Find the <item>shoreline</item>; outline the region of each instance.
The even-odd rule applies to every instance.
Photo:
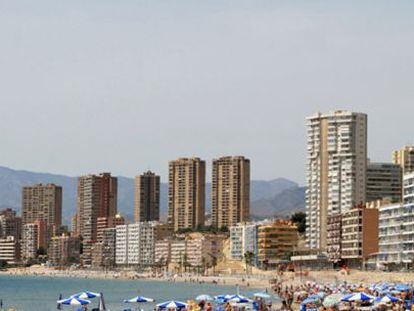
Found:
[[[249,275],[237,276],[227,275],[207,276],[191,274],[176,275],[172,276],[158,275],[152,275],[148,273],[138,273],[134,271],[109,271],[87,270],[75,270],[69,269],[61,270],[57,270],[50,268],[33,266],[26,268],[10,268],[4,271],[0,271],[0,276],[24,276],[58,278],[74,278],[81,279],[104,280],[134,280],[158,282],[177,283],[213,284],[220,286],[233,286],[245,289],[249,289],[270,290],[270,286],[269,279],[254,275]]]

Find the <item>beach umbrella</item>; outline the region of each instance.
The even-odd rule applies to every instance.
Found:
[[[373,300],[376,297],[363,293],[354,293],[356,294],[349,295],[343,298],[342,297],[342,301],[351,302],[364,302]]]
[[[70,297],[74,297],[82,299],[86,299],[95,298],[100,296],[100,293],[91,292],[87,291],[85,291],[73,295]]]
[[[206,294],[203,294],[196,297],[197,302],[198,301],[210,301],[214,300],[211,296]]]
[[[154,299],[150,298],[142,297],[143,296],[139,296],[126,300],[123,301],[126,303],[143,303],[154,302]]]
[[[167,301],[159,304],[157,304],[157,308],[162,309],[171,309],[180,310],[186,308],[187,308],[187,304],[183,302],[177,301]]]
[[[384,295],[386,296],[380,297],[376,299],[375,300],[376,303],[395,303],[401,301],[401,300],[395,297],[388,295]]]
[[[227,301],[231,302],[242,303],[247,303],[252,302],[252,300],[246,297],[239,295],[235,295],[229,298],[227,298]]]
[[[324,307],[329,308],[334,306],[340,303],[342,298],[345,297],[341,294],[332,294],[324,298],[323,305]]]
[[[397,284],[395,287],[395,289],[401,292],[405,292],[409,291],[409,287],[407,285],[403,284]]]
[[[320,298],[318,297],[312,296],[307,298],[301,302],[301,305],[312,304],[312,303],[315,304],[320,304]]]
[[[264,299],[269,299],[272,297],[268,294],[263,292],[260,292],[256,293],[252,296],[257,297]]]
[[[57,301],[58,304],[65,305],[76,306],[80,306],[87,305],[91,303],[91,301],[82,299],[75,297],[71,297],[71,298],[60,300]]]

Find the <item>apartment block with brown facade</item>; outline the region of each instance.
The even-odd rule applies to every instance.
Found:
[[[213,160],[212,177],[212,191],[211,195],[212,209],[212,225],[219,228],[225,227],[228,228],[237,224],[248,220],[250,211],[250,160],[240,156],[234,157],[223,157]]]
[[[89,175],[78,177],[77,211],[76,218],[76,234],[82,236],[83,240],[83,245],[82,264],[91,264],[91,246],[97,241],[98,235],[98,218],[113,218],[117,213],[117,177],[112,177],[110,173],[103,173],[99,175]]]
[[[360,205],[346,212],[342,213],[342,217],[341,256],[347,265],[355,267],[362,267],[365,261],[372,256],[378,253],[379,247],[379,212],[377,208],[368,208],[364,205]]]
[[[175,232],[183,229],[193,229],[204,225],[205,217],[205,161],[198,158],[182,158],[169,162],[169,179],[168,208],[168,223]]]
[[[135,222],[152,221],[159,221],[160,215],[160,178],[161,177],[150,171],[148,171],[143,174],[135,177],[135,186],[134,209],[134,218]]]

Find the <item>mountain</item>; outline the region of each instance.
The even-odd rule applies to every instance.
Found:
[[[296,212],[305,212],[305,195],[306,187],[296,187],[294,188],[285,189],[271,198],[264,198],[256,200],[251,203],[251,214],[255,216],[260,218],[273,217],[284,217]]]
[[[70,220],[76,210],[76,202],[77,178],[62,175],[43,173],[39,173],[21,170],[15,170],[5,167],[0,167],[0,207],[10,207],[20,212],[21,202],[21,187],[31,185],[38,183],[53,183],[63,187],[63,219],[65,223],[70,223]],[[296,183],[284,178],[278,178],[270,181],[256,180],[251,181],[251,212],[255,217],[284,216],[289,214],[293,211],[304,209],[304,188],[299,187]],[[125,177],[118,176],[118,210],[128,219],[133,219],[134,185],[134,179]],[[165,183],[161,183],[160,188],[161,195],[160,199],[161,205],[161,215],[167,214],[168,196],[168,185]],[[211,209],[210,199],[211,191],[211,183],[206,183],[206,208],[208,213]]]

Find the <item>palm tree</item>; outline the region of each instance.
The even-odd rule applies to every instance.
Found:
[[[254,256],[253,252],[249,251],[246,251],[244,254],[244,259],[246,267],[246,274],[250,273],[249,272],[248,270],[249,266],[251,268],[253,261]]]

